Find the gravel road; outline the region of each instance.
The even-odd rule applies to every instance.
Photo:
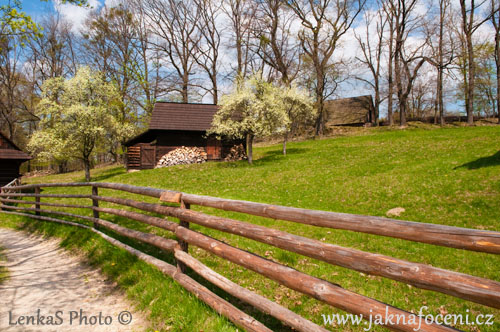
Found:
[[[0,228],[0,244],[5,250],[6,261],[0,263],[8,268],[8,279],[0,284],[0,331],[14,332],[55,331],[81,331],[112,332],[145,331],[148,323],[141,314],[133,310],[133,307],[112,283],[108,282],[99,271],[83,263],[83,259],[76,255],[72,255],[60,247],[58,241],[35,236],[22,232]],[[131,322],[124,324],[132,318]]]

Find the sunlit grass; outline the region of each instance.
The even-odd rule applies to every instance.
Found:
[[[115,182],[183,191],[189,193],[331,211],[382,216],[391,208],[402,207],[406,210],[400,219],[500,231],[500,127],[489,127],[397,130],[377,129],[362,131],[364,135],[289,143],[288,156],[281,155],[281,145],[256,147],[254,166],[245,162],[200,164],[128,173],[121,167],[109,167],[93,171],[95,181]],[[89,232],[47,223],[28,222],[26,228],[61,237],[68,248],[87,253],[90,262],[99,266],[122,286],[141,308],[149,309],[155,329],[194,331],[228,331],[236,328],[156,270],[97,238]],[[304,272],[336,283],[347,289],[416,313],[423,304],[429,307],[427,313],[437,314],[442,306],[450,313],[465,314],[467,309],[472,315],[493,313],[497,316],[495,326],[480,326],[481,331],[500,331],[500,313],[496,310],[438,293],[419,289],[381,277],[373,277],[304,257],[236,236],[192,225],[192,228],[236,246],[294,267]],[[250,222],[339,245],[382,254],[500,281],[500,259],[496,256],[346,231],[327,229],[215,210],[194,206],[197,210]],[[213,256],[195,247],[190,247],[190,253],[213,269],[236,282],[284,305],[319,324],[324,324],[321,315],[340,311],[281,286],[255,273]],[[220,294],[276,331],[288,331],[279,322],[252,309],[216,290]],[[26,179],[29,183],[84,181],[83,172]],[[106,219],[134,228],[174,238],[172,234],[139,223],[104,214]],[[174,264],[173,255],[124,239],[128,243]],[[90,188],[50,188],[45,193],[90,193]],[[100,190],[100,194],[142,199],[153,202],[158,200],[109,190]],[[0,220],[15,222],[25,219],[0,214]],[[331,329],[361,331],[363,327],[339,326]],[[456,326],[460,329],[473,331],[473,327]],[[73,204],[82,201],[67,199]]]

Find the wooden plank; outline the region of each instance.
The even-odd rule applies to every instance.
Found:
[[[38,202],[38,204],[44,206],[62,207],[71,208],[73,208],[92,209],[92,205],[87,205],[67,204],[54,203],[42,202]],[[13,203],[29,205],[35,205],[37,202],[33,201],[19,200],[1,198],[0,199],[1,202]]]
[[[36,201],[35,205],[36,209],[40,209],[40,189],[41,191],[40,187],[36,187],[38,188],[35,188],[35,201]],[[34,213],[37,215],[40,215],[40,212],[38,210]]]
[[[96,199],[92,199],[93,213],[94,218],[99,218],[99,211],[96,209],[95,208],[99,207],[99,201]],[[98,188],[94,186],[92,186],[92,196],[98,196]],[[98,224],[96,223],[94,223],[94,228],[98,229]]]
[[[126,199],[99,197],[105,201],[128,206],[181,219],[214,229],[242,236],[323,261],[372,275],[377,275],[410,284],[420,288],[437,291],[500,309],[500,283],[487,279],[438,268],[424,264],[411,262],[384,255],[376,254],[339,246],[291,234],[286,232],[231,219],[207,215],[193,210],[185,211],[178,208],[134,201]]]
[[[179,242],[179,249],[183,251],[184,252],[188,253],[188,243],[180,239],[179,238],[178,244]],[[180,272],[185,273],[186,271],[186,266],[181,261],[177,261],[177,267]],[[186,228],[189,228],[189,222],[188,222],[183,219],[179,219],[179,226]],[[181,200],[180,209],[184,210],[188,210],[190,209],[190,205]]]
[[[372,275],[377,275],[403,282],[421,288],[440,292],[492,307],[500,309],[500,283],[495,281],[439,268],[424,264],[407,261],[388,256],[363,251],[322,242],[282,231],[231,219],[208,215],[194,211],[172,210],[169,215],[210,228],[256,240],[286,250],[294,252],[326,262]]]
[[[175,247],[177,245],[177,241],[161,237],[156,235],[129,229],[110,222],[102,219],[74,214],[65,212],[23,207],[17,207],[1,205],[4,208],[11,210],[32,211],[40,213],[44,213],[53,214],[71,217],[90,221],[98,225],[109,229],[121,235],[129,237],[150,244],[167,251],[173,252]]]
[[[183,198],[187,203],[215,208],[228,211],[233,211],[275,219],[286,220],[309,225],[360,232],[398,238],[407,240],[475,251],[500,254],[500,232],[462,228],[435,224],[414,222],[387,218],[340,213],[305,209],[235,200],[188,194],[183,193]]]
[[[167,230],[174,232],[179,225],[176,223],[160,218],[146,215],[131,211],[121,210],[109,208],[95,207],[99,212],[111,214],[131,219],[143,222],[147,224]]]
[[[154,266],[167,275],[171,277],[187,290],[195,295],[199,299],[204,302],[212,308],[218,313],[226,317],[237,326],[247,331],[254,332],[273,332],[271,330],[250,316],[215,294],[205,287],[198,283],[187,275],[178,273],[176,267],[172,265],[144,253],[117,240],[99,231],[88,226],[48,217],[7,211],[2,213],[19,215],[41,220],[55,222],[67,225],[75,226],[87,229],[97,234],[110,243],[127,251],[142,260]]]
[[[181,199],[182,197],[181,193],[177,192],[174,192],[166,191],[161,194],[160,201],[165,202],[177,203],[181,203]]]
[[[413,332],[420,328],[420,331],[432,332],[443,331],[456,331],[455,329],[435,324],[427,324],[424,320],[420,327],[418,317],[413,314],[361,295],[344,289],[339,286],[318,278],[313,277],[281,264],[271,261],[246,251],[228,245],[222,242],[204,235],[179,226],[175,232],[178,237],[191,244],[199,247],[220,257],[258,273],[292,289],[317,299],[345,311],[358,315],[362,315],[365,320],[380,314],[382,318],[389,314],[395,317],[404,317],[406,325],[390,322],[384,327],[397,331]]]
[[[212,270],[185,252],[180,250],[175,250],[175,256],[178,261],[181,261],[204,278],[223,290],[241,300],[251,305],[265,313],[271,315],[287,325],[298,331],[307,332],[326,332],[329,331],[317,325],[288,309],[284,307],[233,282]]]

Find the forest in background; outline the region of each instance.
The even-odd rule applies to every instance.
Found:
[[[145,129],[156,100],[217,103],[221,96],[253,74],[260,73],[264,80],[284,87],[297,86],[306,90],[314,100],[317,116],[313,124],[316,135],[324,134],[325,126],[324,100],[345,96],[346,91],[372,94],[378,119],[383,117],[385,123],[405,125],[407,118],[435,117],[437,123],[444,124],[444,115],[465,114],[470,125],[474,116],[493,117],[499,113],[500,59],[500,14],[498,1],[434,0],[351,0],[347,1],[333,0],[267,0],[261,1],[239,0],[117,0],[105,4],[70,1],[88,7],[87,18],[82,26],[77,27],[56,9],[31,20],[23,14],[21,2],[10,1],[0,9],[0,130],[23,147],[37,129],[41,120],[37,109],[41,96],[43,83],[52,78],[71,79],[82,65],[100,73],[117,88],[120,108],[118,117],[123,125],[135,128],[127,132],[130,137]]]

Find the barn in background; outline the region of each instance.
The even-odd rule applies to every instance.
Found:
[[[363,96],[354,97],[332,100],[326,100],[324,104],[325,106],[327,118],[326,119],[326,125],[327,127],[343,125],[364,125],[368,123],[375,124],[376,118],[375,110],[371,94]]]
[[[149,169],[154,168],[162,156],[171,151],[182,146],[204,148],[207,154],[208,160],[222,160],[229,152],[230,148],[238,144],[242,144],[244,140],[219,140],[214,137],[206,137],[206,131],[211,128],[213,117],[218,109],[218,105],[208,104],[180,103],[165,102],[156,102],[148,129],[147,131],[131,139],[124,144],[127,148],[126,161],[127,169]]]
[[[25,153],[19,148],[10,140],[4,135],[0,132],[0,187],[5,185],[12,181],[20,176],[19,172],[19,168],[22,163],[32,158],[29,155]]]

